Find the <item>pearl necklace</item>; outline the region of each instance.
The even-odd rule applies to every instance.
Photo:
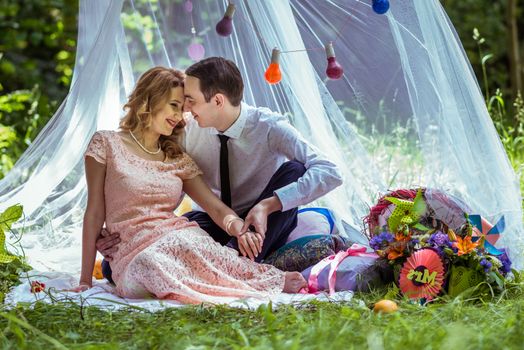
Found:
[[[135,142],[139,145],[141,149],[147,153],[152,155],[156,155],[156,154],[160,153],[161,149],[160,144],[158,144],[158,150],[153,152],[154,151],[150,151],[143,146],[137,139],[131,131],[129,131],[131,136]]]

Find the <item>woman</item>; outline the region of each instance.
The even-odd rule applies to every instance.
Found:
[[[74,290],[82,291],[91,287],[92,274],[96,253],[95,243],[104,221],[109,231],[119,232],[122,241],[111,263],[117,294],[130,298],[142,298],[152,294],[158,298],[177,300],[186,303],[223,302],[223,297],[263,297],[282,292],[296,292],[306,284],[300,273],[286,273],[269,265],[259,264],[238,255],[237,251],[220,245],[195,223],[173,213],[185,192],[210,215],[213,220],[231,236],[237,237],[242,253],[252,257],[260,251],[261,240],[258,234],[250,232],[242,233],[243,221],[214,195],[201,178],[201,171],[188,155],[184,153],[177,141],[183,129],[182,109],[184,100],[183,72],[156,66],[146,72],[139,80],[126,105],[127,114],[120,122],[120,132],[102,131],[95,133],[86,152],[85,163],[88,192],[88,200],[83,227],[82,271],[79,286]]]

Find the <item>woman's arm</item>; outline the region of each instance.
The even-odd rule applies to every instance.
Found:
[[[212,220],[228,234],[237,238],[238,240],[240,252],[245,256],[248,256],[253,259],[261,252],[262,241],[258,235],[247,234],[242,230],[243,222],[234,211],[225,205],[210,189],[204,181],[201,176],[197,176],[183,181],[183,190],[210,216]]]
[[[98,162],[90,156],[86,156],[85,166],[88,194],[87,206],[84,217],[83,224],[82,255],[82,265],[79,289],[86,290],[82,286],[92,287],[92,276],[96,255],[96,240],[103,226],[105,219],[105,211],[104,188],[106,168],[104,164]]]

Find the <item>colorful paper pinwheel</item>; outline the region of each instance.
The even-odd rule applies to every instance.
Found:
[[[395,208],[388,219],[388,225],[391,232],[396,233],[400,224],[409,225],[407,226],[417,223],[426,211],[426,204],[422,195],[422,191],[419,189],[413,201],[406,200],[393,197],[385,197],[385,199],[394,204],[395,204]]]
[[[504,253],[504,251],[500,250],[495,247],[495,244],[499,238],[501,233],[505,230],[505,219],[503,215],[497,223],[493,226],[486,220],[479,215],[469,215],[468,219],[470,223],[473,227],[473,231],[472,240],[474,242],[481,240],[480,244],[484,243],[484,248],[489,254],[494,255],[500,255]]]

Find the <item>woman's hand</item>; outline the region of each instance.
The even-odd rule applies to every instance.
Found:
[[[72,292],[79,293],[83,292],[91,288],[92,286],[93,285],[83,282],[81,282],[78,286],[72,289],[68,290],[68,291]]]
[[[242,255],[248,257],[253,260],[260,254],[262,248],[263,240],[262,236],[253,232],[248,231],[244,231],[244,224],[243,220],[239,219],[234,219],[230,224],[228,233],[232,236],[237,238],[237,240],[240,252]]]
[[[237,238],[238,244],[240,252],[243,256],[249,257],[253,261],[260,253],[262,249],[263,239],[261,235],[254,232],[248,231],[238,237]]]

